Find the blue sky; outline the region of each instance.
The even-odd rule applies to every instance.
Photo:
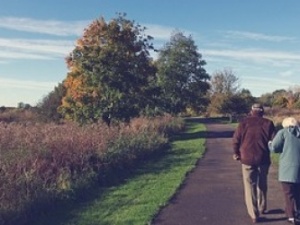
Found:
[[[296,88],[300,83],[300,1],[296,0],[283,1],[277,0],[253,0],[249,1],[233,0],[154,0],[150,1],[136,0],[49,0],[1,0],[0,15],[0,106],[16,106],[20,102],[35,105],[66,77],[68,71],[64,59],[73,50],[76,40],[83,35],[83,29],[89,25],[93,20],[103,17],[107,21],[115,17],[118,12],[127,14],[127,18],[147,27],[147,34],[153,36],[155,47],[160,48],[169,41],[172,33],[176,30],[180,30],[186,35],[191,35],[207,64],[204,68],[211,75],[217,71],[229,69],[238,77],[242,88],[249,89],[254,97],[280,89]]]

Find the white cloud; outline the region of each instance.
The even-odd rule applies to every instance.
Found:
[[[275,74],[273,77],[261,75],[259,76],[243,76],[244,80],[245,81],[250,82],[253,84],[266,86],[265,85],[285,86],[289,86],[293,85],[293,82],[289,80],[285,79],[277,79]]]
[[[286,70],[288,71],[281,72],[280,75],[282,77],[289,77],[293,75],[294,73],[295,75],[295,71],[291,70]]]
[[[20,31],[30,32],[35,33],[48,34],[58,36],[67,36],[74,35],[78,36],[83,34],[84,28],[92,21],[74,21],[68,22],[53,20],[36,20],[29,18],[4,17],[0,17],[0,28],[2,28]]]
[[[51,59],[59,57],[63,57],[67,56],[67,54],[71,52],[74,47],[73,41],[57,40],[44,40],[14,39],[10,39],[0,38],[0,59],[11,59]]]
[[[42,91],[46,90],[50,90],[54,88],[57,84],[58,83],[52,82],[33,81],[31,80],[20,80],[5,78],[1,78],[0,76],[0,87],[3,88],[12,88],[34,90],[42,90]]]
[[[1,50],[0,53],[0,61],[1,59],[3,63],[8,63],[8,60],[11,59],[24,59],[45,60],[50,60],[55,58],[46,55],[22,52],[15,50]]]
[[[171,35],[175,32],[179,31],[183,33],[183,34],[187,36],[195,34],[196,33],[187,30],[173,27],[164,26],[152,24],[145,24],[144,26],[147,28],[145,32],[148,35],[152,36],[155,40],[159,41],[163,41],[167,42],[170,41]]]
[[[65,40],[39,39],[6,38],[0,38],[0,59],[1,63],[7,62],[7,59],[32,59],[47,60],[57,58],[65,57],[71,52],[74,47],[75,39]],[[36,33],[56,35],[57,36],[82,35],[84,29],[89,23],[89,21],[75,21],[67,22],[51,20],[36,20],[28,18],[0,17],[0,28]]]
[[[257,41],[267,41],[276,42],[289,41],[293,41],[296,39],[292,37],[280,36],[275,36],[267,35],[259,33],[248,32],[238,31],[227,31],[226,33],[226,37],[231,38],[236,38],[249,39]]]
[[[170,40],[170,37],[172,33],[174,30],[175,29],[171,27],[167,27],[158,25],[148,24],[143,25],[147,28],[145,31],[146,34],[151,36],[155,39],[166,41]]]
[[[45,34],[59,36],[82,36],[85,28],[93,21],[70,21],[70,22],[54,20],[37,20],[29,18],[7,17],[0,17],[0,28],[2,28],[26,32]],[[146,28],[146,33],[151,36],[158,40],[169,40],[172,33],[175,29],[174,27],[170,27],[150,24],[143,24]]]
[[[221,50],[205,49],[207,50],[203,50],[203,53],[207,55],[214,56],[222,56],[236,58],[240,59],[241,58],[246,58],[254,60],[255,59],[262,59],[260,60],[266,59],[291,60],[300,60],[300,54],[296,54],[287,52],[273,51],[254,49],[250,49],[230,50]]]
[[[258,49],[240,49],[236,50],[228,49],[220,49],[222,50],[214,49],[204,49],[201,53],[203,54],[204,58],[208,56],[208,57],[213,58],[226,58],[226,60],[230,60],[229,59],[237,61],[241,63],[257,63],[266,65],[274,67],[288,67],[293,65],[297,66],[300,59],[300,54],[298,54],[287,52],[274,51]]]
[[[0,56],[0,64],[6,64],[9,63],[5,60],[2,60]]]
[[[273,77],[261,75],[259,76],[241,76],[241,82],[243,87],[250,90],[254,96],[259,96],[266,93],[271,93],[275,91],[275,90],[284,89],[288,90],[291,87],[296,84],[292,80],[284,79],[285,78],[281,79],[276,78],[276,75],[272,76]]]
[[[1,50],[0,58],[31,59],[49,59],[49,58],[65,56],[73,49],[75,40],[69,41],[64,40],[38,39],[14,39],[0,38],[0,52]],[[47,34],[59,36],[67,36],[71,35],[82,36],[84,28],[86,28],[91,21],[72,21],[68,22],[52,20],[36,20],[29,18],[0,17],[0,28],[36,33]],[[156,44],[156,48],[161,48],[165,42],[169,41],[172,34],[176,29],[171,27],[149,24],[145,24],[146,29],[145,33],[153,37]],[[181,30],[179,30],[190,35],[192,32]]]
[[[70,51],[70,48],[74,47],[74,42],[70,41],[60,40],[49,40],[33,39],[35,40],[29,39],[8,39],[0,38],[0,48],[11,48],[34,51],[35,52],[47,52],[56,53],[61,55],[65,55],[67,53],[66,52]]]

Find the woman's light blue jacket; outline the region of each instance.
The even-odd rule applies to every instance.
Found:
[[[278,177],[279,181],[283,182],[300,183],[300,129],[298,125],[294,127],[289,127],[281,129],[275,136],[271,143],[269,141],[269,148],[271,152],[280,153]]]

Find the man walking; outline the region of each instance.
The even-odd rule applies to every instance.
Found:
[[[245,201],[248,213],[251,218],[253,223],[259,222],[259,218],[260,214],[265,214],[267,209],[267,177],[270,165],[271,164],[270,153],[268,149],[268,143],[275,135],[275,127],[272,121],[263,117],[264,113],[264,107],[260,104],[254,104],[251,109],[250,115],[241,121],[234,133],[233,138],[233,147],[234,153],[233,158],[240,161],[242,165],[242,170],[244,189]]]

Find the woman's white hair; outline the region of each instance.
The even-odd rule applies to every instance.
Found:
[[[284,121],[283,119],[282,124],[283,128],[284,128],[292,126],[297,126],[299,125],[297,120],[293,117],[286,117],[288,118],[284,118]]]

